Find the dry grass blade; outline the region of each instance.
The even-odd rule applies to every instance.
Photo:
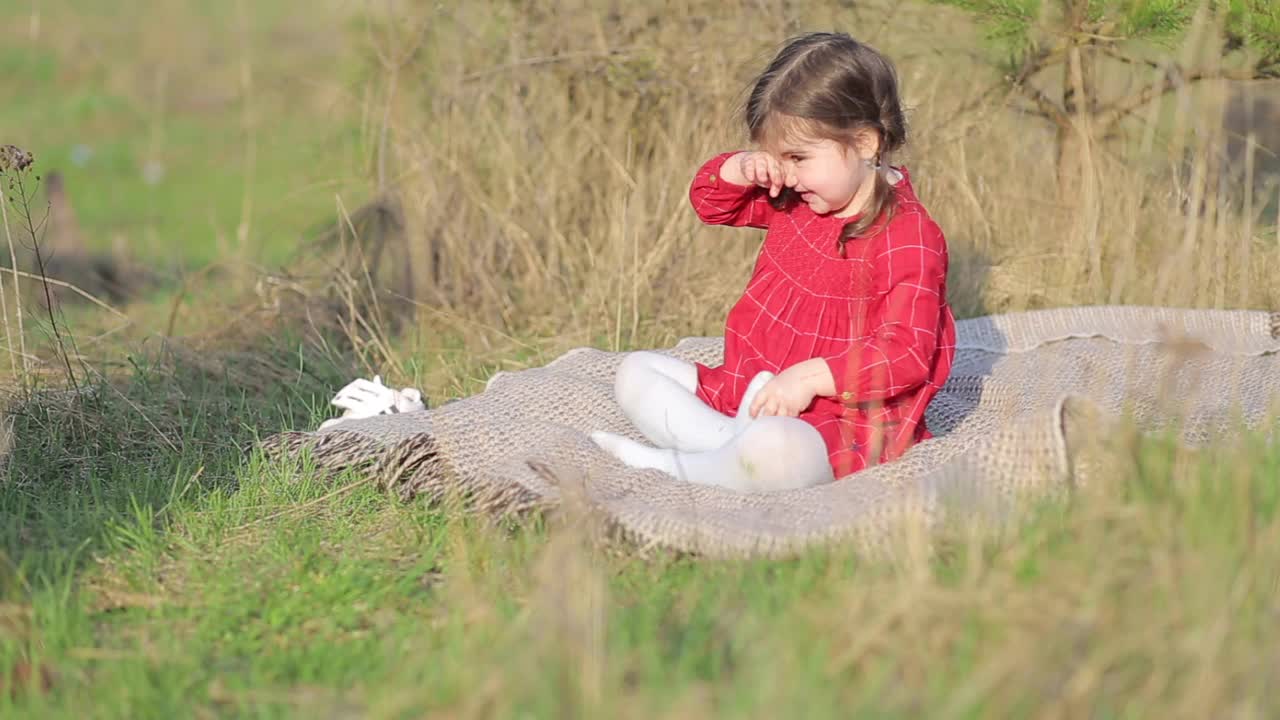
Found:
[[[254,520],[231,529],[231,534],[237,534],[282,517],[298,515],[311,508],[370,484],[376,483],[376,478],[372,476],[368,476],[347,484],[322,496],[300,504],[291,506],[285,509]]]
[[[132,321],[128,315],[72,283],[15,269],[12,273],[15,277],[20,277],[68,289],[95,305],[126,321]]]

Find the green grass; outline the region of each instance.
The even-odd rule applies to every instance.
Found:
[[[1155,439],[1139,448],[1138,473],[1121,484],[1043,508],[1015,530],[945,534],[934,555],[871,560],[836,547],[786,561],[713,562],[681,557],[646,557],[595,542],[594,529],[551,519],[501,525],[447,509],[399,504],[352,477],[327,478],[269,463],[245,449],[268,432],[316,425],[333,388],[350,378],[350,359],[318,358],[287,336],[236,348],[225,371],[208,370],[130,343],[85,345],[114,370],[115,388],[73,407],[28,401],[4,409],[15,435],[0,493],[0,717],[286,717],[866,717],[1258,717],[1280,711],[1268,688],[1280,661],[1274,594],[1280,578],[1280,451],[1257,438],[1190,457]],[[0,102],[0,139],[33,149],[43,171],[62,170],[90,244],[107,249],[117,235],[148,261],[192,268],[229,258],[270,264],[288,258],[298,237],[333,216],[337,192],[351,208],[367,189],[372,144],[361,124],[367,69],[333,48],[351,21],[337,3],[303,14],[287,0],[245,2],[246,15],[195,0],[109,3],[61,0],[42,4],[41,31],[30,37],[31,3],[0,3],[0,72],[19,101]],[[492,371],[545,362],[568,341],[542,335],[507,338],[476,323],[437,335],[429,325],[403,341],[404,380],[450,396],[477,392]],[[196,290],[178,317],[178,335],[226,320],[217,280]],[[163,327],[170,312],[168,289],[129,310],[141,328]],[[253,64],[253,126],[246,130],[239,62]],[[73,311],[71,328],[83,336],[112,325]],[[251,197],[249,244],[241,257],[235,233]],[[152,157],[164,162],[164,176],[148,185],[142,169]],[[585,343],[612,348],[616,335],[606,330],[585,335]],[[49,687],[13,679],[48,672]]]
[[[946,535],[934,556],[861,561],[838,547],[787,561],[714,562],[674,557],[641,558],[592,541],[591,528],[538,520],[511,526],[418,504],[400,505],[353,477],[324,478],[240,452],[256,433],[316,422],[312,401],[327,383],[324,365],[306,368],[314,381],[276,395],[247,393],[209,374],[164,372],[141,361],[132,381],[85,416],[35,404],[16,409],[13,476],[0,490],[0,679],[22,666],[48,669],[52,688],[0,693],[0,716],[27,717],[420,717],[425,715],[527,717],[773,716],[794,711],[809,717],[1033,717],[1055,710],[1072,716],[1145,717],[1213,707],[1230,695],[1258,712],[1276,709],[1263,691],[1280,634],[1271,596],[1280,577],[1279,452],[1256,440],[1201,456],[1182,456],[1155,439],[1142,448],[1134,481],[1046,508],[1007,534]],[[154,423],[175,441],[173,447],[145,440]]]
[[[86,0],[64,2],[0,4],[0,74],[6,78],[6,101],[0,104],[0,142],[17,144],[35,153],[39,172],[61,171],[88,245],[103,251],[120,242],[143,261],[193,269],[229,256],[269,265],[285,260],[307,231],[335,213],[335,194],[355,208],[368,192],[367,165],[371,156],[359,132],[361,71],[335,54],[333,30],[347,25],[349,17],[323,2],[307,14],[286,0],[248,3],[243,22],[234,12],[210,13],[192,0],[156,0],[133,8],[150,22],[105,12],[107,5]],[[38,34],[30,35],[31,8],[41,8]],[[239,227],[248,220],[248,245],[240,248]],[[246,65],[251,79],[247,90],[241,77]]]

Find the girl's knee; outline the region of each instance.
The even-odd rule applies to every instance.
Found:
[[[620,402],[641,398],[652,391],[655,383],[668,380],[691,392],[696,389],[697,379],[696,365],[659,353],[648,351],[636,351],[627,354],[622,360],[615,375],[615,393]]]
[[[662,357],[658,354],[650,351],[639,350],[625,354],[621,361],[617,372],[619,376],[639,373],[652,372],[657,358]]]
[[[742,432],[742,437],[746,444],[762,453],[788,453],[793,454],[797,451],[821,449],[825,455],[825,444],[820,434],[811,424],[797,418],[778,416],[764,416],[758,418]]]
[[[758,418],[738,437],[738,451],[744,467],[748,467],[766,483],[787,486],[803,487],[832,480],[832,473],[824,440],[813,426],[796,418],[770,416]]]
[[[645,351],[635,351],[627,354],[622,360],[615,374],[615,395],[619,401],[624,403],[629,399],[643,393],[646,387],[652,383],[654,378],[653,364],[650,356],[656,354]]]
[[[745,460],[757,465],[756,461],[766,460],[786,450],[784,427],[781,423],[777,422],[780,418],[769,416],[758,418],[744,429],[736,438],[739,448],[739,452]]]

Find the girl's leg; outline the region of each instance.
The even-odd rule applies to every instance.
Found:
[[[639,351],[628,354],[623,360],[615,377],[615,395],[624,413],[642,434],[659,447],[694,452],[720,448],[752,421],[747,411],[751,399],[761,386],[774,376],[770,373],[762,373],[755,378],[749,387],[741,410],[736,418],[716,411],[696,396],[697,370],[694,364],[654,352]]]
[[[756,419],[728,443],[718,449],[694,452],[663,448],[651,448],[622,437],[605,433],[592,434],[596,442],[632,467],[659,469],[691,483],[713,485],[744,492],[762,492],[795,489],[831,482],[834,478],[824,440],[813,426],[797,418],[770,416]]]

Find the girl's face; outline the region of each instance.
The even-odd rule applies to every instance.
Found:
[[[868,160],[874,156],[874,149],[866,157],[863,149],[828,139],[814,139],[796,138],[782,141],[768,151],[779,160],[783,169],[787,186],[793,188],[801,200],[817,214],[834,213],[838,218],[853,215],[862,209],[873,188],[874,169],[868,165]]]

